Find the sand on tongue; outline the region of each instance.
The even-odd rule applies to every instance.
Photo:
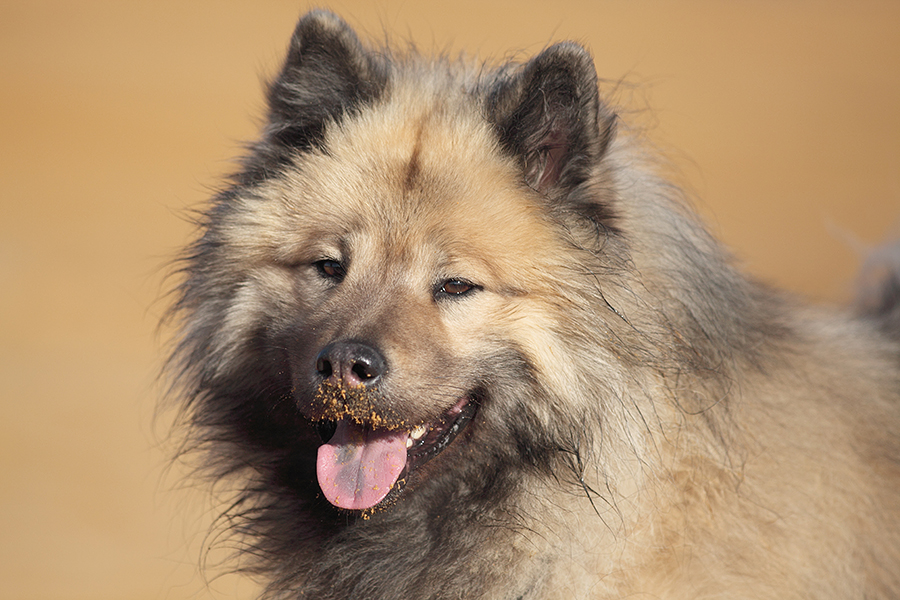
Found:
[[[318,448],[317,461],[317,476],[320,487],[328,501],[341,508],[359,510],[370,508],[381,502],[389,492],[405,467],[407,454],[406,443],[408,436],[406,431],[373,430],[359,426],[348,419],[343,419],[338,422],[335,433],[330,440]]]

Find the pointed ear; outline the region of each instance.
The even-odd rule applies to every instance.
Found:
[[[564,194],[587,179],[614,136],[615,116],[599,99],[597,78],[592,59],[583,47],[570,42],[553,45],[509,75],[502,76],[487,96],[488,117],[497,129],[503,147],[521,160],[526,184],[545,195],[558,196]]]
[[[387,66],[364,48],[353,30],[337,16],[325,11],[312,11],[301,18],[293,34],[285,63],[279,75],[269,87],[268,93],[270,141],[277,145],[305,149],[315,144],[323,133],[328,120],[340,120],[341,116],[362,103],[371,101],[378,97],[386,86]]]

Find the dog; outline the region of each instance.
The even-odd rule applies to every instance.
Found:
[[[333,599],[812,598],[889,599],[900,594],[900,268],[887,272],[855,310],[810,308],[741,274],[671,185],[656,174],[656,161],[601,95],[590,53],[574,42],[552,45],[525,62],[497,66],[364,45],[345,21],[318,10],[299,20],[283,67],[268,87],[266,123],[237,170],[199,218],[199,234],[180,259],[181,280],[172,312],[181,332],[168,366],[182,402],[188,447],[202,453],[207,475],[237,490],[222,518],[242,549],[241,569],[265,578],[265,597]]]

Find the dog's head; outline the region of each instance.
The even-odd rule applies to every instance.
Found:
[[[188,331],[181,351],[196,376],[199,420],[216,428],[218,439],[236,439],[261,451],[298,456],[292,430],[312,422],[323,438],[316,453],[316,476],[324,496],[335,506],[362,511],[387,504],[405,482],[412,490],[495,451],[500,443],[534,462],[542,452],[559,450],[551,430],[572,428],[578,413],[539,399],[563,398],[590,377],[574,356],[586,343],[572,324],[581,304],[597,305],[596,272],[585,272],[585,257],[600,265],[598,247],[616,242],[610,197],[613,184],[601,161],[613,137],[614,117],[599,100],[593,62],[581,47],[569,43],[552,46],[528,62],[491,71],[458,61],[391,56],[366,50],[346,24],[328,13],[312,13],[299,22],[283,69],[270,87],[268,123],[232,186],[219,196],[189,260],[182,301]],[[621,317],[610,309],[605,316],[619,328]]]

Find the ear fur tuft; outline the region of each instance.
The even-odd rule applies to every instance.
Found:
[[[597,78],[592,59],[585,49],[571,41],[551,46],[509,75],[501,78],[487,96],[487,117],[494,123],[504,149],[521,158],[525,181],[532,188],[546,195],[557,196],[585,181],[596,163],[600,160],[614,135],[615,115],[600,101]]]
[[[301,18],[293,34],[285,63],[280,73],[268,90],[270,141],[280,146],[307,149],[318,142],[328,121],[337,120],[360,104],[371,101],[380,96],[387,84],[387,64],[365,49],[350,26],[334,14],[326,11],[313,11]]]

